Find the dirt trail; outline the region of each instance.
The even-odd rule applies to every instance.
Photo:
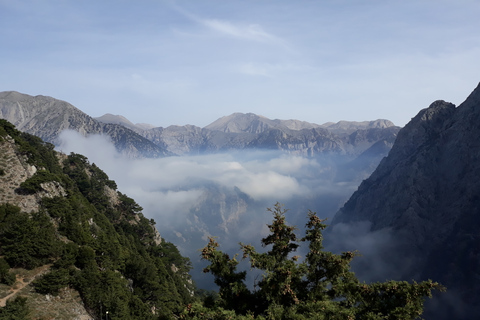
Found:
[[[10,290],[11,293],[5,297],[4,298],[0,298],[0,307],[5,307],[6,305],[6,301],[9,299],[14,297],[17,293],[28,285],[33,281],[35,280],[35,278],[45,273],[50,269],[51,265],[45,265],[43,266],[33,270],[32,269],[33,273],[29,280],[26,283],[24,277],[20,275],[16,275],[16,282],[12,288]]]

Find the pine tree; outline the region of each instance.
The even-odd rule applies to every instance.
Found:
[[[262,240],[262,245],[270,248],[266,253],[260,253],[251,245],[240,244],[244,259],[249,259],[250,267],[263,271],[263,278],[251,292],[245,283],[246,271],[236,271],[238,263],[236,256],[230,259],[229,255],[218,250],[219,244],[212,238],[202,252],[202,259],[208,260],[211,264],[203,271],[212,273],[219,288],[220,300],[212,306],[190,305],[183,314],[183,319],[209,319],[214,318],[239,319],[416,319],[422,314],[425,297],[431,297],[433,289],[443,291],[444,287],[430,280],[419,283],[410,283],[403,281],[392,281],[367,284],[360,281],[350,269],[350,264],[357,252],[345,252],[341,254],[335,254],[324,250],[322,233],[327,225],[313,212],[309,212],[305,237],[298,238],[294,227],[287,224],[285,218],[286,210],[278,202],[271,211],[273,215],[273,222],[269,226],[270,234]],[[298,255],[293,255],[301,243],[308,243],[309,251],[301,263]]]

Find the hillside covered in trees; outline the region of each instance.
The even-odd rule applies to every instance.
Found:
[[[148,319],[169,318],[183,311],[185,305],[193,299],[194,288],[188,273],[190,266],[189,260],[181,256],[174,245],[162,239],[154,227],[155,222],[144,217],[140,206],[132,199],[116,190],[116,184],[98,167],[79,154],[64,155],[54,151],[53,145],[44,142],[39,138],[16,130],[12,124],[0,119],[0,186],[1,190],[0,211],[0,297],[5,305],[0,311],[0,319],[72,319],[76,317],[103,319],[108,311],[109,319]],[[78,304],[85,309],[73,314],[57,314],[66,289],[75,291],[81,299]],[[27,283],[30,284],[16,294],[10,294]]]

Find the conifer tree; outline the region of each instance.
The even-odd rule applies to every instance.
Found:
[[[251,245],[240,244],[244,259],[249,259],[250,266],[263,272],[263,278],[251,292],[245,283],[246,271],[236,271],[238,263],[236,256],[230,259],[229,255],[218,250],[219,244],[212,238],[202,252],[202,259],[208,260],[211,264],[203,271],[212,273],[219,288],[220,300],[214,306],[189,305],[182,316],[185,319],[366,319],[416,319],[423,313],[423,305],[426,297],[431,297],[433,290],[444,290],[443,286],[430,280],[419,283],[402,281],[392,281],[367,284],[359,280],[350,269],[350,264],[357,252],[345,252],[341,254],[335,254],[324,250],[322,231],[328,226],[313,212],[309,212],[305,236],[299,239],[295,232],[295,227],[288,225],[285,220],[286,211],[278,202],[271,211],[273,215],[273,222],[269,226],[270,234],[262,240],[262,246],[270,248],[266,253],[260,253]],[[309,251],[301,262],[299,256],[293,255],[301,243],[308,243]]]

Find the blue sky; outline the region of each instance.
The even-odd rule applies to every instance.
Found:
[[[149,123],[159,126],[194,124],[203,127],[220,117],[236,112],[252,112],[273,119],[297,119],[321,124],[328,121],[389,119],[402,127],[423,108],[439,98],[459,105],[480,82],[480,1],[445,0],[343,0],[327,1],[243,0],[129,1],[123,0],[67,1],[0,0],[0,91],[13,90],[32,95],[45,95],[68,101],[91,116],[99,116],[106,113],[121,114],[135,123]]]

